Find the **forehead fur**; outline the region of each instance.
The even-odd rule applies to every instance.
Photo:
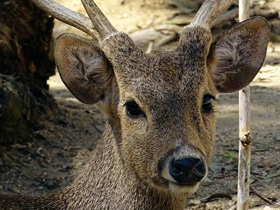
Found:
[[[136,47],[130,37],[124,33],[117,33],[104,40],[101,47],[106,56],[111,63],[113,67],[116,77],[120,84],[119,85],[124,86],[132,91],[141,92],[155,94],[161,89],[161,93],[167,92],[171,95],[188,89],[192,92],[196,88],[203,82],[206,76],[206,59],[208,54],[211,41],[211,32],[207,29],[197,26],[193,27],[185,27],[177,48],[175,51],[165,52],[160,52],[150,55],[146,55],[143,51]],[[153,90],[150,90],[150,84],[153,83]]]

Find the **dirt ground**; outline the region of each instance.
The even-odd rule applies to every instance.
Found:
[[[104,128],[104,120],[103,116],[96,107],[82,104],[75,99],[64,86],[57,74],[49,80],[50,91],[56,99],[59,107],[55,117],[49,121],[42,122],[42,128],[32,134],[26,144],[17,144],[6,146],[0,145],[0,191],[8,193],[29,193],[38,195],[47,192],[54,191],[70,184],[88,160]],[[251,209],[280,209],[280,88],[280,43],[273,42],[269,44],[267,57],[264,66],[251,85],[252,111],[252,132],[253,138],[251,180]],[[186,205],[186,209],[234,209],[236,201],[237,186],[238,142],[238,93],[219,95],[216,109],[217,115],[217,127],[216,140],[210,172],[208,177],[193,196],[189,198]],[[171,17],[179,11],[167,5],[167,1],[153,0],[100,0],[95,1],[118,29],[130,33],[134,31],[164,23]],[[54,32],[55,37],[64,32],[73,32],[82,35],[82,33],[64,24],[57,22]],[[79,12],[84,13],[79,1],[57,0],[62,4]],[[277,8],[280,12],[280,1],[267,1],[272,8]]]

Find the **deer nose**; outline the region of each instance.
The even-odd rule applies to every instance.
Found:
[[[205,166],[204,161],[198,158],[191,157],[189,158],[180,159],[176,160],[172,160],[169,168],[169,172],[171,176],[178,184],[189,185],[194,185],[203,179],[206,174],[206,170]]]

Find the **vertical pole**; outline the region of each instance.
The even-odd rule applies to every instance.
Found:
[[[250,170],[251,148],[251,125],[250,102],[250,86],[247,87],[240,91],[239,92],[239,153],[238,176],[238,185],[237,206],[237,210],[249,210],[249,201],[250,179]],[[239,0],[239,20],[240,22],[249,18],[249,12],[250,4],[249,0]]]

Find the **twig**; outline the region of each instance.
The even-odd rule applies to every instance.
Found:
[[[226,12],[220,16],[214,21],[213,26],[214,27],[218,28],[223,26],[225,23],[234,21],[235,22],[234,20],[238,18],[238,8],[235,8]],[[250,9],[250,13],[249,11],[250,16],[261,16],[267,18],[265,19],[277,18],[278,16],[278,11],[273,9],[260,9],[256,10],[254,9]]]
[[[216,19],[213,24],[213,27],[218,27],[216,28],[220,27],[226,23],[226,22],[234,20],[236,17],[237,19],[238,13],[238,9],[236,8],[237,9],[233,9],[226,12]]]
[[[210,195],[206,197],[199,199],[201,202],[208,202],[212,201],[216,199],[223,198],[227,199],[232,200],[232,196],[228,194],[222,193],[217,193]]]
[[[236,210],[237,208],[237,202],[235,201],[233,205],[226,210]]]
[[[99,126],[94,124],[93,126],[99,133],[103,133],[105,131],[103,130],[99,127]]]
[[[250,186],[251,192],[252,193],[254,194],[266,202],[270,204],[273,204],[272,200],[271,202],[270,200],[259,193],[254,189],[251,187]]]
[[[154,49],[157,49],[164,45],[173,41],[177,38],[177,34],[176,33],[172,33],[174,34],[171,34],[163,38],[156,43],[155,42]]]
[[[272,179],[276,177],[280,176],[280,172],[278,173],[270,174],[266,176],[260,176],[260,178],[265,179]]]

